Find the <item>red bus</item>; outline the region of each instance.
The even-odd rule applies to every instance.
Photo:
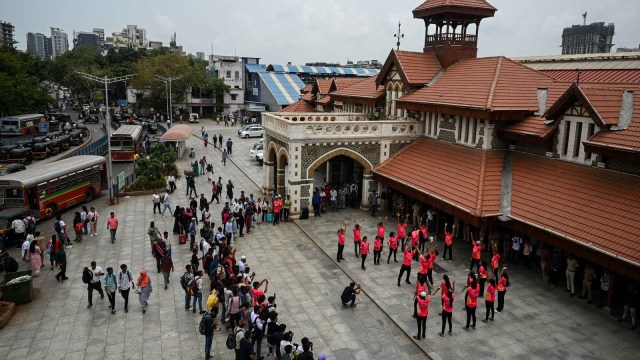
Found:
[[[0,180],[0,209],[22,208],[29,209],[35,218],[48,218],[54,216],[58,211],[68,208],[84,201],[91,201],[95,196],[99,195],[108,183],[105,158],[100,156],[86,155],[80,155],[46,164],[30,167],[23,171],[3,176]]]
[[[39,123],[48,121],[43,114],[27,114],[25,115],[12,116],[0,118],[0,135],[7,135],[14,136],[35,133],[39,132]]]
[[[117,161],[134,161],[134,155],[140,152],[143,140],[142,131],[142,126],[138,125],[122,125],[112,134],[110,139],[111,155],[112,160]]]

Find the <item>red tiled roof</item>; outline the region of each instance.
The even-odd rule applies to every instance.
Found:
[[[384,95],[384,89],[378,88],[375,83],[377,77],[369,77],[342,89],[331,92],[330,95],[333,99],[352,98],[377,99]]]
[[[500,196],[504,151],[486,151],[425,138],[421,138],[403,149],[381,164],[377,165],[373,170],[375,174],[394,182],[401,183],[456,207],[474,216],[482,217],[500,214]]]
[[[547,119],[540,116],[532,115],[525,118],[524,120],[517,123],[509,124],[502,128],[498,129],[499,134],[504,137],[513,139],[524,138],[528,138],[531,142],[538,143],[542,143],[548,139],[551,135],[555,133],[558,128],[558,121],[548,125],[543,122]]]
[[[605,83],[640,83],[640,69],[625,69],[623,70],[580,70],[580,83],[592,82]],[[541,70],[541,72],[558,80],[576,82],[577,78],[578,72],[574,70]]]
[[[331,91],[331,87],[333,80],[334,79],[322,80],[324,79],[319,79],[317,80],[316,81],[318,86],[318,90],[320,94],[326,95],[327,94]]]
[[[332,102],[330,96],[326,96],[321,99],[316,101],[316,104],[326,106],[331,104]]]
[[[520,110],[534,112],[538,110],[537,88],[549,88],[549,99],[556,98],[565,90],[554,83],[554,79],[539,72],[504,57],[490,57],[488,58],[464,59],[450,67],[441,78],[428,88],[423,88],[401,97],[398,101],[398,107],[403,109],[402,103],[417,103],[441,105],[462,108],[470,108],[493,111],[500,110]]]
[[[309,93],[313,88],[313,84],[308,84],[299,91],[303,94]]]
[[[490,4],[484,0],[427,0],[419,6],[413,10],[414,12],[422,10],[431,9],[439,7],[455,6],[460,7],[476,8],[488,10],[498,10]]]
[[[315,112],[316,110],[309,104],[305,101],[304,100],[300,100],[280,110],[280,112],[295,112],[302,113]]]
[[[315,101],[316,97],[316,95],[311,93],[305,93],[301,98],[301,99],[306,101],[309,102]]]
[[[339,90],[352,85],[358,82],[362,81],[362,78],[354,77],[336,77],[338,78],[333,78],[336,89],[337,90]]]
[[[609,124],[617,124],[619,120],[620,110],[622,101],[623,91],[630,90],[634,92],[633,111],[631,121],[626,129],[613,131],[605,129],[596,134],[588,140],[585,144],[600,147],[612,148],[621,151],[640,152],[640,85],[616,86],[606,90],[602,89],[589,89],[589,85],[581,84],[579,89],[582,89],[592,106],[603,120]]]
[[[640,177],[629,175],[548,158],[514,152],[513,157],[512,202],[512,212],[510,217],[563,237],[586,246],[630,261],[636,266],[640,266],[640,228],[636,225],[640,217]]]
[[[442,69],[438,59],[432,51],[426,52],[417,52],[392,50],[379,74],[376,83],[379,87],[383,83],[389,72],[394,66],[398,72],[403,82],[408,86],[421,86],[430,82]]]

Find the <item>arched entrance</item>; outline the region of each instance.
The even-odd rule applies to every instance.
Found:
[[[311,180],[313,184],[311,193],[318,191],[325,182],[331,189],[335,187],[338,192],[339,196],[336,207],[357,207],[364,208],[368,207],[367,197],[372,177],[371,173],[372,165],[368,160],[358,153],[352,150],[345,148],[340,148],[329,152],[319,158],[310,165],[306,171],[307,179]]]
[[[278,176],[276,167],[277,165],[277,152],[276,145],[272,142],[267,145],[264,155],[263,167],[264,171],[263,186],[262,185],[263,190],[266,194],[270,194],[275,191],[278,183]]]
[[[287,195],[286,188],[285,183],[286,185],[286,175],[288,171],[288,160],[289,158],[287,150],[285,148],[281,148],[278,153],[276,170],[276,182],[275,180],[276,188],[276,193],[285,196]]]

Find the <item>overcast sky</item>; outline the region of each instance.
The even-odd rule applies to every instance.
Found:
[[[103,28],[107,35],[120,31],[129,23],[146,29],[149,40],[161,41],[168,46],[171,35],[177,32],[177,42],[188,52],[194,53],[198,51],[217,54],[260,57],[262,63],[283,64],[290,61],[294,64],[319,61],[344,63],[348,60],[376,59],[383,61],[394,46],[398,20],[402,22],[403,38],[400,49],[420,51],[423,43],[424,27],[422,20],[413,19],[411,11],[420,4],[421,0],[323,0],[317,1],[295,0],[121,0],[102,1],[76,0],[17,0],[2,2],[0,20],[11,22],[16,28],[17,48],[26,50],[26,32],[41,32],[50,36],[49,27],[60,27],[68,33],[71,48],[73,31],[89,31],[93,28]],[[582,23],[581,13],[588,11],[587,23],[595,22],[616,23],[615,47],[637,47],[640,42],[640,0],[489,0],[498,10],[494,18],[484,19],[480,27],[479,56],[503,55],[517,56],[559,54],[563,27]]]

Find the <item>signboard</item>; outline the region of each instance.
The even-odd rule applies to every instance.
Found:
[[[124,172],[122,172],[117,175],[118,180],[118,189],[121,190],[124,188],[125,184],[125,177]]]
[[[46,122],[43,122],[39,123],[39,132],[42,133],[47,133],[49,128],[49,124]]]

